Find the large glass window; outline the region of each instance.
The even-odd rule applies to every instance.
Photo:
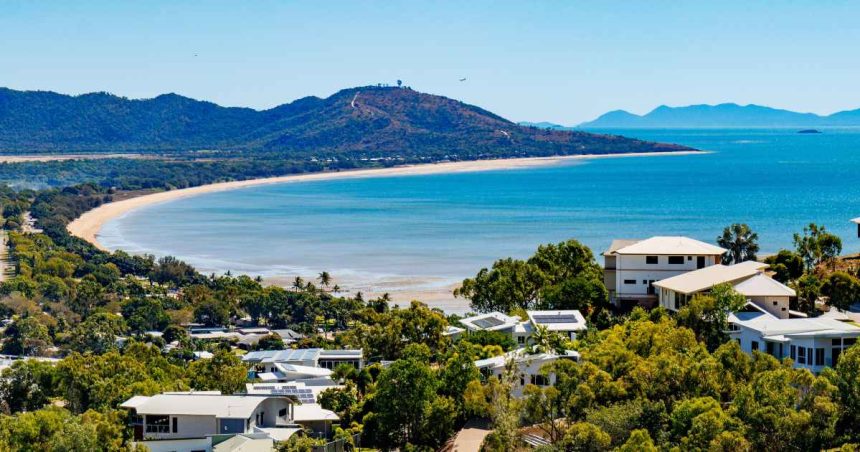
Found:
[[[797,363],[800,364],[806,364],[806,347],[800,346],[798,346],[797,355]]]
[[[825,349],[823,348],[815,348],[815,365],[818,366],[822,366],[824,365],[825,355]]]
[[[145,431],[148,433],[170,433],[170,417],[166,415],[147,415],[146,420]]]
[[[659,263],[658,256],[646,256],[646,264],[649,264],[654,265]]]

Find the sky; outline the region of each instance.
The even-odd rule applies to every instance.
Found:
[[[660,105],[712,104],[725,102],[752,103],[822,114],[860,107],[860,2],[854,1],[538,1],[197,1],[53,1],[1,0],[0,5],[0,86],[25,90],[47,90],[70,94],[104,91],[131,98],[148,98],[171,92],[224,105],[265,109],[309,95],[324,97],[346,87],[402,81],[416,90],[447,96],[480,106],[515,121],[550,121],[571,126],[617,108],[642,114]]]

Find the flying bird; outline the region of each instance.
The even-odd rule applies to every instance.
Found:
[[[464,77],[465,78],[460,78],[459,81],[462,82],[466,81],[468,79]]]

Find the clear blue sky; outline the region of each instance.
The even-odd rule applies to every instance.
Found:
[[[820,113],[860,107],[860,1],[674,1],[528,2],[454,1],[450,2],[384,1],[216,1],[206,2],[145,0],[140,2],[3,0],[0,4],[0,85],[16,89],[42,89],[74,94],[100,90],[138,99],[173,92],[226,105],[267,108],[308,95],[327,96],[344,87],[400,80],[418,90],[454,97],[486,108],[513,120],[546,120],[572,125],[617,108],[643,113],[659,105],[726,102],[753,103]]]

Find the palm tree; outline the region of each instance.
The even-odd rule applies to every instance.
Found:
[[[302,278],[298,276],[294,279],[293,286],[297,293],[300,289],[304,288],[304,282]]]
[[[326,271],[324,271],[319,274],[318,279],[321,285],[324,287],[328,288],[331,282],[331,275]]]
[[[332,287],[332,292],[337,293],[339,293],[341,290],[340,286],[336,284]]]
[[[735,264],[747,261],[756,260],[756,254],[759,250],[757,233],[753,232],[747,224],[736,223],[725,228],[721,236],[717,237],[717,244],[728,250],[723,256],[722,260],[723,264]]]
[[[563,339],[558,333],[550,331],[545,325],[536,325],[534,330],[531,335],[531,340],[533,347],[533,351],[537,353],[552,353],[563,349]]]

